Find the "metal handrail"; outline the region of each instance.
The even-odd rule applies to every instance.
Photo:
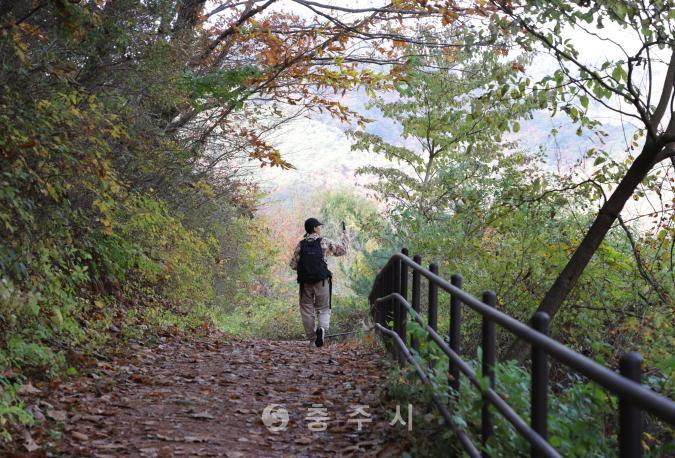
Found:
[[[530,343],[581,374],[609,389],[619,395],[630,396],[631,401],[653,414],[671,423],[675,423],[675,404],[671,400],[652,391],[633,381],[621,376],[587,357],[575,352],[554,339],[536,331],[512,317],[485,304],[466,292],[455,287],[441,277],[422,267],[414,264],[410,258],[397,252],[393,257],[398,258],[405,262],[412,268],[422,273],[427,278],[432,280],[440,287],[449,293],[457,295],[463,303]]]
[[[444,419],[448,425],[458,437],[464,448],[471,457],[479,457],[481,456],[479,451],[462,430],[457,427],[452,421],[451,415],[447,407],[438,396],[437,394],[432,391],[432,400],[439,410]],[[376,322],[375,328],[393,338],[396,343],[403,352],[407,361],[413,364],[418,375],[424,384],[432,385],[427,375],[414,358],[398,334],[384,327],[380,324]]]
[[[511,424],[541,452],[548,457],[560,457],[556,450],[523,421],[517,413],[491,388],[483,389],[479,378],[470,366],[465,362],[453,351],[448,346],[432,327],[426,324],[420,316],[404,298],[399,293],[393,293],[389,295],[378,299],[377,298],[376,303],[394,299],[406,307],[409,313],[412,314],[416,321],[424,327],[434,341],[439,347],[459,368],[467,377],[473,385],[477,387]],[[396,333],[396,337],[403,342]]]
[[[491,292],[484,293],[482,302],[461,289],[461,277],[454,275],[451,283],[439,276],[436,264],[432,263],[428,269],[421,266],[421,258],[410,259],[405,248],[402,253],[393,254],[375,279],[369,298],[378,328],[387,328],[387,322],[393,318],[395,328],[384,334],[397,336],[397,355],[401,363],[407,360],[406,334],[406,317],[409,313],[422,325],[431,338],[449,358],[449,375],[453,388],[459,389],[459,371],[481,390],[484,400],[483,404],[481,434],[484,445],[492,433],[492,423],[487,404],[492,405],[532,444],[532,456],[559,456],[546,440],[547,430],[548,355],[619,396],[620,456],[642,456],[642,438],[641,409],[675,425],[675,402],[639,384],[641,358],[635,353],[628,353],[621,358],[619,374],[572,350],[548,336],[549,316],[542,312],[536,313],[532,328],[496,309],[496,296]],[[529,343],[532,348],[532,403],[531,428],[522,420],[494,390],[495,342],[494,324],[499,325]],[[483,375],[488,377],[488,389],[483,389],[475,373],[459,356],[460,326],[462,303],[483,316]],[[436,332],[438,296],[438,288],[451,294],[451,319],[450,346]],[[429,283],[429,316],[427,325],[420,316],[420,276],[425,277]],[[412,305],[407,301],[408,279],[408,268],[412,269]],[[411,343],[414,348],[420,344],[413,338]]]

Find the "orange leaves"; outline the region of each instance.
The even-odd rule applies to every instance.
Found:
[[[245,83],[238,100],[244,103],[253,99],[265,100],[265,105],[280,104],[293,109],[301,107],[311,111],[327,112],[342,122],[353,122],[363,125],[369,121],[336,102],[337,97],[346,95],[346,91],[363,88],[367,93],[392,87],[394,83],[404,77],[411,46],[428,36],[445,33],[444,26],[452,25],[467,16],[467,8],[474,7],[475,14],[484,13],[490,8],[487,2],[478,0],[462,7],[452,1],[432,2],[417,0],[397,0],[390,7],[381,10],[368,6],[356,12],[346,14],[329,6],[311,8],[304,14],[295,14],[281,7],[247,15],[244,7],[224,8],[222,14],[205,24],[203,34],[207,59],[199,63],[206,67],[215,66],[231,69],[249,65],[257,70]],[[260,143],[258,138],[252,138],[246,133],[250,157],[261,160],[261,166],[288,166],[269,146]],[[234,122],[228,120],[238,116],[240,103],[235,110],[224,108],[222,117],[230,129]],[[448,42],[446,55],[449,62],[454,60],[453,43]],[[325,96],[325,92],[332,92],[333,97]],[[377,63],[387,65],[378,68]]]
[[[511,12],[513,11],[513,5],[511,0],[500,0],[498,3],[502,6],[505,11],[510,13]]]
[[[503,47],[495,47],[494,50],[495,54],[502,56],[506,56],[509,54],[509,50],[507,48]]]
[[[393,44],[394,48],[405,49],[407,46],[407,42],[402,40],[393,40]]]
[[[465,9],[464,11],[466,15],[485,17],[489,17],[495,13],[496,9],[495,5],[490,4],[486,4],[486,0],[479,0],[474,3],[473,7]]]
[[[267,48],[265,49],[258,55],[259,61],[267,66],[271,66],[273,67],[279,65],[282,61],[280,58],[279,50]]]
[[[33,37],[38,39],[44,42],[48,41],[47,37],[42,34],[39,28],[29,23],[23,22],[18,27],[26,34]]]
[[[27,141],[18,145],[21,148],[31,148],[37,146],[38,142],[35,139],[31,139]]]
[[[516,72],[524,72],[525,70],[524,66],[522,64],[515,62],[511,65],[512,70],[513,70]]]
[[[296,168],[291,164],[282,159],[280,152],[275,149],[269,152],[268,151],[266,158],[270,166],[276,166],[285,170],[292,169]],[[264,161],[261,166],[265,165]]]
[[[459,15],[456,11],[447,10],[443,12],[443,13],[441,21],[442,25],[446,26],[453,23],[458,19]]]
[[[245,127],[241,127],[237,133],[241,137],[246,140],[247,146],[249,151],[248,154],[251,159],[255,159],[260,161],[260,167],[270,166],[271,167],[279,167],[285,170],[296,168],[293,165],[287,162],[282,158],[281,154],[277,149],[270,145],[259,137],[258,133]]]

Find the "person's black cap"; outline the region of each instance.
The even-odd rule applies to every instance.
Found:
[[[305,232],[309,234],[313,232],[315,227],[318,226],[323,225],[318,219],[314,218],[308,218],[305,222],[304,224]]]

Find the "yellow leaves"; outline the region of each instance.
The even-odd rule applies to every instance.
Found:
[[[277,66],[281,61],[280,56],[277,50],[273,50],[268,48],[264,50],[260,53],[259,58],[266,66]]]
[[[44,42],[48,41],[47,37],[42,34],[39,28],[31,24],[24,22],[18,26],[23,32]]]
[[[117,125],[113,125],[110,129],[110,136],[115,139],[120,139],[124,137],[126,138],[127,136],[124,130],[121,126]]]
[[[216,195],[214,191],[212,186],[206,181],[198,181],[200,182],[196,183],[195,188],[200,190],[204,196],[210,199],[212,199],[216,197]]]
[[[44,194],[50,197],[55,201],[60,201],[60,196],[58,192],[56,190],[51,183],[47,182],[44,189],[43,190],[43,194]]]
[[[641,327],[640,323],[635,320],[633,317],[622,322],[616,329],[612,329],[610,332],[614,335],[616,334],[617,330],[623,333],[628,331],[637,332],[641,332]]]
[[[40,99],[36,105],[36,108],[40,111],[45,111],[46,109],[51,107],[52,103],[47,99]]]
[[[24,41],[23,42],[23,38],[19,32],[13,34],[13,41],[15,45],[19,50],[23,52],[28,50],[29,44]]]
[[[27,43],[23,41],[21,35],[18,33],[14,33],[12,38],[14,43],[14,51],[16,56],[23,65],[28,66],[31,64],[27,57],[25,53],[28,47]]]
[[[114,211],[115,207],[115,202],[111,199],[106,200],[96,199],[93,203],[93,207],[98,209],[100,213],[98,220],[102,227],[103,232],[108,235],[113,235],[113,226],[112,215]]]
[[[99,218],[99,220],[102,226],[102,231],[107,235],[111,235],[114,233],[112,225],[112,221],[110,217],[106,216]]]
[[[110,192],[113,194],[117,194],[121,189],[121,187],[115,179],[111,179],[108,181],[110,188]]]
[[[444,48],[440,50],[440,51],[443,58],[448,65],[453,63],[456,61],[457,57],[457,50],[452,48]]]

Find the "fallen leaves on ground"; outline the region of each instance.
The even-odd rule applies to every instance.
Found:
[[[104,362],[88,374],[63,382],[50,390],[24,385],[24,393],[33,397],[32,410],[45,413],[38,425],[23,434],[25,452],[38,456],[47,448],[71,456],[129,456],[162,457],[186,456],[267,457],[306,456],[399,456],[397,445],[386,443],[390,431],[403,426],[390,424],[396,408],[382,404],[382,384],[390,366],[386,356],[353,342],[334,343],[320,348],[308,347],[306,341],[233,340],[215,334],[199,341],[171,339],[151,349],[137,345],[133,355]],[[47,426],[63,429],[59,439],[49,433]],[[356,406],[365,406],[367,417],[355,415]],[[263,417],[266,407],[277,404],[272,416]],[[288,421],[285,428],[279,429],[285,415]],[[317,428],[317,421],[326,424],[324,429]],[[356,418],[364,419],[359,430]]]

